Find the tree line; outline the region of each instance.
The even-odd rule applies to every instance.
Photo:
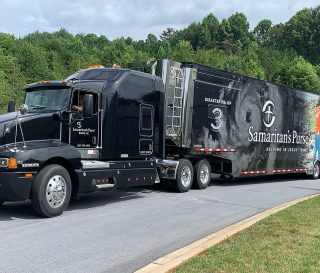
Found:
[[[36,31],[21,38],[5,33],[0,33],[0,112],[5,112],[8,101],[12,99],[21,104],[23,100],[23,86],[27,83],[43,80],[58,79],[63,79],[77,70],[96,64],[100,64],[109,67],[116,63],[123,67],[127,67],[131,64],[150,60],[167,58],[178,61],[194,62],[203,64],[292,87],[320,94],[320,7],[304,9],[296,13],[288,22],[274,25],[270,20],[261,20],[254,29],[250,30],[248,21],[244,13],[236,13],[220,22],[211,12],[199,22],[195,22],[183,29],[177,30],[170,28],[165,29],[159,37],[150,33],[145,40],[135,40],[129,37],[110,40],[104,35],[99,36],[95,34],[81,34],[74,35],[63,29],[52,33]]]

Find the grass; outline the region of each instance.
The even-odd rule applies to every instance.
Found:
[[[268,273],[313,273],[320,272],[320,196],[315,198],[305,201],[273,215],[228,239],[198,256],[192,259],[180,267],[176,269],[176,273],[188,272],[203,273],[201,272],[220,273],[247,273],[251,272]]]

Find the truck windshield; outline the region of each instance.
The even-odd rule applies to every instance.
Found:
[[[61,88],[50,89],[39,89],[27,91],[24,104],[28,106],[27,112],[48,111],[58,111],[66,109],[68,107],[70,95],[70,88],[61,89]]]

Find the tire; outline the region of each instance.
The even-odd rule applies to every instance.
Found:
[[[205,159],[204,159],[197,162],[194,167],[194,172],[193,187],[197,189],[206,189],[210,183],[211,179],[211,167],[209,162]]]
[[[6,201],[1,201],[0,199],[0,206]]]
[[[36,213],[42,216],[47,217],[52,217],[56,216],[61,215],[68,205],[70,200],[72,188],[70,175],[66,169],[59,165],[53,164],[45,167],[41,170],[35,178],[32,186],[31,193],[31,199],[33,208]]]
[[[314,165],[313,171],[312,178],[316,180],[317,179],[319,179],[320,173],[320,166],[319,162],[316,162]]]
[[[177,175],[176,180],[169,181],[173,190],[180,193],[189,191],[192,185],[193,179],[193,167],[190,161],[186,159],[182,159],[179,161],[179,165],[177,171]]]

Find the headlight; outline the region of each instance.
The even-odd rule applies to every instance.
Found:
[[[7,168],[8,166],[9,159],[7,158],[0,158],[0,168]]]
[[[17,168],[17,161],[16,159],[11,157],[12,158],[0,158],[0,168],[4,168],[15,169]]]

